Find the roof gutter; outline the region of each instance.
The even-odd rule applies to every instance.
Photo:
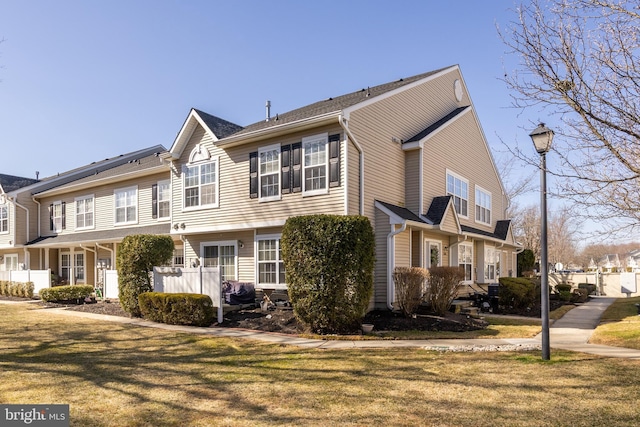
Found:
[[[352,142],[354,146],[359,152],[359,211],[359,215],[364,215],[364,185],[365,181],[364,176],[364,152],[361,146],[355,137],[352,133],[349,128],[348,121],[344,115],[340,113],[339,118],[339,122],[341,126],[344,130],[348,137]],[[345,192],[345,200],[348,196],[348,192]],[[344,207],[347,208],[348,206]]]

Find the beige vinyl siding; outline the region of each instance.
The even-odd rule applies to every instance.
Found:
[[[422,261],[423,257],[422,250],[422,237],[421,239],[422,234],[420,230],[412,230],[411,239],[411,267],[424,267]]]
[[[99,231],[153,225],[159,222],[169,222],[169,218],[160,220],[152,218],[152,186],[159,181],[168,179],[168,171],[147,176],[139,177],[134,180],[101,185],[94,188],[73,191],[63,195],[46,197],[41,200],[41,235],[50,235],[55,233],[50,228],[49,206],[54,202],[61,201],[66,202],[66,228],[57,234],[63,235],[75,233]],[[138,219],[137,224],[115,225],[115,205],[114,190],[123,188],[137,187],[137,215]],[[94,196],[94,228],[76,230],[76,208],[75,201],[76,197],[90,196]]]
[[[281,200],[265,202],[250,198],[249,185],[249,154],[259,149],[274,144],[285,145],[300,142],[303,137],[324,133],[342,135],[341,129],[338,125],[267,140],[262,142],[232,147],[225,150],[214,145],[210,137],[199,126],[194,132],[185,148],[179,161],[175,163],[173,170],[173,222],[185,222],[187,229],[202,229],[218,227],[231,227],[244,228],[250,224],[268,221],[284,221],[290,216],[322,213],[329,214],[343,214],[345,210],[344,205],[344,140],[341,144],[341,186],[329,188],[328,194],[304,197],[302,192],[296,193],[282,194]],[[182,166],[187,164],[190,153],[198,143],[207,148],[212,158],[219,158],[219,207],[198,209],[183,211],[183,187]]]
[[[443,219],[439,227],[444,231],[452,233],[458,233],[458,226],[455,217],[455,212],[451,206],[445,214]]]
[[[387,281],[387,266],[388,262],[387,255],[387,237],[391,230],[391,226],[389,223],[389,217],[376,208],[375,217],[376,226],[375,231],[375,247],[376,259],[374,271],[374,305],[381,307],[386,307]]]
[[[239,242],[237,245],[238,268],[237,275],[239,281],[248,282],[255,282],[254,253],[254,233],[252,229],[240,232],[202,234],[186,236],[185,249],[185,266],[189,268],[192,261],[201,257],[200,250],[200,244],[206,242],[237,241],[241,241],[245,247],[241,248]]]
[[[351,215],[356,215],[360,214],[360,194],[361,190],[360,173],[360,153],[351,141],[349,141],[347,146],[348,152],[347,158],[348,166],[348,175],[346,179],[348,180],[348,213]]]
[[[423,209],[421,209],[420,204],[420,158],[421,150],[406,151],[406,159],[405,180],[406,186],[405,191],[406,207],[418,215],[427,212]]]
[[[394,267],[411,267],[411,231],[407,230],[394,236],[394,258],[395,262]]]
[[[27,223],[27,214],[25,210],[12,203],[14,206],[13,213],[16,223],[14,244],[23,244],[38,237],[37,222],[37,204],[32,200],[30,192],[19,193],[17,197],[18,203],[29,211],[29,235],[27,235],[26,225]]]
[[[374,199],[401,206],[405,205],[405,153],[399,143],[392,142],[392,138],[407,140],[414,136],[461,105],[467,105],[469,101],[466,95],[461,103],[456,102],[453,90],[453,81],[461,78],[457,69],[446,74],[367,105],[352,112],[349,118],[350,129],[365,151],[365,215],[374,218]]]
[[[446,195],[446,177],[447,169],[469,181],[468,194],[468,219],[460,218],[461,224],[488,231],[494,231],[496,220],[503,219],[504,198],[500,181],[493,167],[492,159],[488,151],[480,131],[477,125],[472,111],[465,114],[426,142],[423,158],[424,162],[424,198],[426,210],[433,197]],[[476,184],[492,194],[492,225],[490,226],[475,221],[475,192]]]

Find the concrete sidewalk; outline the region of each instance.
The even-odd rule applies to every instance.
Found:
[[[514,349],[539,348],[541,343],[540,335],[533,338],[511,339],[444,339],[422,340],[325,340],[301,338],[292,335],[234,328],[211,327],[207,328],[172,325],[152,322],[136,318],[129,318],[59,309],[45,309],[48,313],[85,318],[173,331],[211,336],[258,340],[275,344],[290,345],[306,348],[333,349],[406,348],[420,348],[444,350],[470,350],[482,351],[487,348],[494,350],[509,350]],[[608,357],[633,359],[640,360],[640,350],[588,344],[588,340],[598,324],[603,312],[616,299],[610,298],[596,297],[570,311],[562,318],[554,322],[550,328],[550,344],[551,348],[580,352]],[[0,303],[12,303],[8,301],[0,301]]]

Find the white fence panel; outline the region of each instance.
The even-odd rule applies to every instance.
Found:
[[[104,298],[113,298],[118,299],[118,277],[117,270],[104,270]]]
[[[12,271],[6,271],[0,272],[0,280],[3,280],[21,283],[34,282],[34,293],[39,293],[40,290],[51,286],[51,274],[50,270],[14,270]]]

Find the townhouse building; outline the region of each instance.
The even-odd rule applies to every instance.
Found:
[[[223,279],[253,282],[259,289],[286,289],[286,270],[279,250],[283,223],[291,216],[313,214],[365,215],[372,223],[376,237],[376,259],[373,307],[393,307],[395,292],[391,273],[396,266],[459,266],[464,269],[466,283],[492,283],[516,272],[516,254],[520,249],[512,234],[510,220],[505,217],[508,200],[459,67],[453,66],[323,100],[285,113],[273,115],[244,127],[192,108],[168,151],[158,146],[127,156],[128,160],[64,183],[44,185],[40,182],[10,192],[9,203],[18,195],[33,208],[30,231],[10,244],[0,239],[0,253],[17,250],[28,267],[50,268],[63,277],[73,270],[72,281],[94,283],[98,265],[110,262],[113,268],[118,242],[127,234],[144,232],[171,235],[177,247],[176,264],[188,266],[220,266]],[[12,208],[19,218],[23,210]],[[15,217],[14,225],[24,228]]]

